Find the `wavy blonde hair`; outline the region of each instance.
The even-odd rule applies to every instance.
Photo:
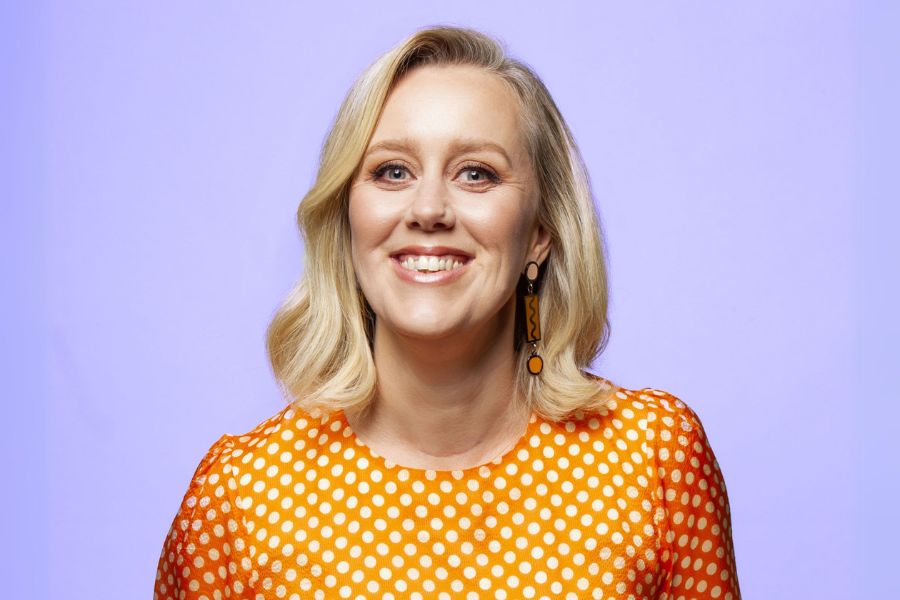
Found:
[[[305,273],[274,316],[267,330],[267,349],[273,371],[288,401],[307,412],[331,411],[370,403],[376,391],[376,370],[372,353],[373,315],[358,285],[351,260],[348,208],[349,185],[357,171],[387,97],[395,84],[410,70],[425,65],[466,65],[480,67],[502,78],[519,100],[528,153],[540,188],[539,220],[551,236],[551,252],[541,267],[538,283],[543,338],[538,346],[545,365],[539,376],[530,375],[525,365],[530,353],[519,326],[513,343],[518,355],[516,384],[528,406],[549,420],[559,421],[578,410],[590,410],[605,405],[615,387],[585,370],[606,344],[609,335],[607,269],[599,219],[594,208],[587,171],[570,130],[544,84],[528,66],[508,56],[499,42],[473,29],[440,26],[419,30],[373,63],[355,82],[342,104],[324,144],[315,182],[300,204],[296,218],[306,245]]]

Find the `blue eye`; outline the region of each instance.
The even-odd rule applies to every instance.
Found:
[[[487,178],[487,174],[481,169],[466,168],[463,172],[466,175],[470,176],[469,181],[473,182],[477,182],[482,181]]]
[[[387,181],[402,181],[402,176],[408,170],[402,165],[394,163],[388,163],[377,168],[372,172],[372,176],[377,179],[379,179],[387,175]]]
[[[491,170],[479,165],[472,164],[464,166],[460,174],[467,177],[466,182],[475,184],[489,181],[496,184],[500,182],[499,177]]]

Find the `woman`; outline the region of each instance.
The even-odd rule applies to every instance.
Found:
[[[269,325],[268,346],[273,369],[291,403],[244,436],[224,435],[201,462],[161,552],[155,591],[156,598],[739,598],[725,481],[696,413],[672,394],[653,389],[629,390],[584,371],[607,340],[606,275],[601,241],[586,174],[571,134],[545,87],[527,67],[505,56],[497,42],[473,30],[442,27],[419,31],[372,65],[351,88],[324,146],[317,181],[299,207],[298,220],[307,242],[304,278]]]

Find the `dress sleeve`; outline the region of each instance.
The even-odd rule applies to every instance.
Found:
[[[219,439],[206,454],[194,474],[165,540],[159,559],[154,591],[154,600],[210,600],[223,597],[242,598],[251,593],[251,587],[245,578],[247,562],[244,539],[240,536],[242,524],[233,496],[236,488],[235,473],[230,463],[233,441],[231,437],[226,435]]]
[[[692,409],[676,397],[669,395],[669,402],[662,401],[671,410],[662,412],[659,427],[659,473],[662,495],[662,524],[664,550],[661,557],[668,569],[661,599],[705,599],[740,600],[740,594],[733,547],[730,507],[724,479],[700,419]]]

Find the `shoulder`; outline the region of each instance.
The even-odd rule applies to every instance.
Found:
[[[723,475],[701,419],[696,410],[681,398],[668,391],[649,387],[634,389],[616,387],[606,405],[581,418],[581,422],[589,423],[590,437],[595,448],[609,450],[608,457],[613,463],[618,458],[626,457],[631,460],[629,470],[638,463],[645,462],[645,474],[659,486],[657,495],[671,501],[678,494],[688,491],[691,504],[695,509],[703,497],[700,491],[710,494],[710,500],[723,510],[722,502],[727,502]],[[636,468],[630,472],[639,473],[641,469]]]
[[[237,434],[224,434],[211,445],[200,460],[191,479],[189,488],[183,502],[182,509],[191,509],[191,513],[196,512],[196,508],[203,508],[201,502],[208,502],[210,494],[223,496],[223,488],[233,492],[237,488],[236,481],[242,473],[247,471],[246,465],[259,468],[278,460],[279,449],[299,436],[295,426],[299,423],[306,424],[305,420],[299,418],[292,407],[288,406],[243,433]]]
[[[631,456],[635,451],[652,463],[664,462],[676,457],[682,461],[686,457],[706,454],[709,447],[701,418],[689,404],[671,392],[653,387],[628,388],[617,385],[611,381],[595,375],[590,375],[610,391],[605,402],[601,407],[576,411],[556,426],[580,432],[582,441],[598,440],[591,443],[596,447],[613,444],[621,452]]]
[[[699,414],[686,401],[667,391],[654,388],[643,388],[638,390],[629,390],[638,404],[642,405],[647,412],[648,418],[654,422],[654,432],[657,439],[655,444],[659,460],[664,462],[674,458],[679,462],[696,455],[705,455],[706,460],[714,460],[704,427]]]
[[[219,574],[228,572],[235,576],[236,585],[242,585],[242,575],[234,575],[239,564],[252,583],[250,572],[253,550],[249,536],[253,530],[252,515],[245,510],[253,504],[253,493],[262,477],[255,472],[270,473],[271,466],[279,462],[281,455],[273,451],[275,440],[295,437],[293,432],[281,437],[294,414],[286,407],[241,435],[225,434],[215,441],[199,462],[165,540],[158,564],[157,581],[157,596],[162,597],[182,597],[190,590],[190,598],[214,597]]]
[[[666,500],[671,500],[676,489],[683,491],[698,485],[704,490],[710,489],[714,500],[727,502],[723,476],[700,416],[687,402],[670,392],[654,388],[616,391],[617,401],[613,410],[616,414],[632,414],[646,423],[647,444],[641,446],[655,467],[659,483],[665,490]]]
[[[311,414],[298,409],[291,405],[287,405],[278,412],[255,425],[244,433],[224,435],[216,444],[224,447],[226,454],[232,458],[237,458],[250,455],[260,457],[264,456],[277,458],[281,451],[298,445],[297,438],[309,436],[316,437],[317,430],[334,418],[323,413]],[[216,445],[209,452],[216,450]]]
[[[220,436],[208,449],[200,460],[192,477],[181,507],[182,517],[187,510],[189,516],[196,514],[198,510],[204,508],[210,500],[210,494],[221,497],[224,489],[234,489],[234,484],[228,484],[239,472],[238,465],[241,457],[250,456],[260,447],[265,447],[270,439],[280,430],[288,412],[287,408],[261,422],[245,433],[241,434],[225,434]]]
[[[651,387],[630,389],[617,385],[609,380],[596,375],[590,374],[601,385],[609,390],[608,396],[604,405],[598,408],[585,411],[576,411],[573,416],[574,421],[589,418],[606,417],[615,426],[626,423],[632,423],[643,430],[653,431],[659,434],[666,430],[669,436],[679,432],[702,431],[702,423],[698,414],[689,404],[671,392]]]
[[[670,392],[654,388],[642,388],[634,390],[626,390],[626,396],[631,405],[643,411],[649,419],[657,422],[656,429],[661,435],[674,435],[692,432],[703,435],[703,426],[699,415],[687,402]]]
[[[223,435],[213,446],[201,462],[198,472],[199,477],[218,478],[227,485],[237,501],[237,508],[247,508],[250,504],[247,500],[261,489],[270,487],[285,479],[286,474],[292,477],[321,459],[322,454],[336,451],[343,445],[348,434],[337,411],[329,412],[320,411],[308,412],[289,404],[281,410],[243,433]]]
[[[213,526],[213,522],[233,518],[235,509],[241,509],[248,492],[247,484],[258,480],[257,471],[268,473],[272,464],[279,464],[285,460],[284,449],[297,447],[295,440],[307,437],[303,434],[313,428],[313,418],[303,419],[290,405],[241,434],[224,434],[212,444],[199,461],[182,501],[173,531],[173,538],[178,537],[185,542]],[[298,425],[302,427],[303,431],[297,429]]]

